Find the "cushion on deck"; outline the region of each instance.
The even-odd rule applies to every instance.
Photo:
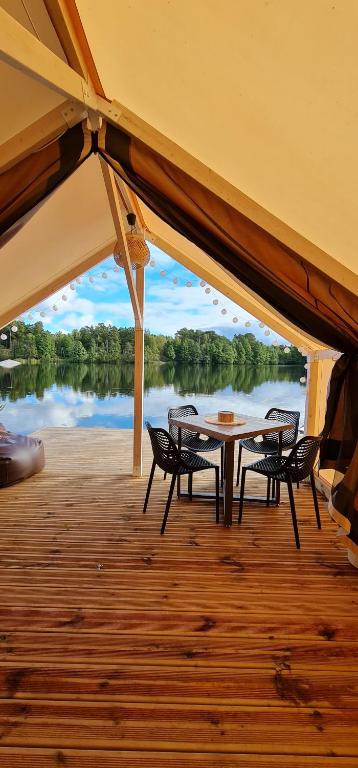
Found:
[[[0,488],[27,478],[41,471],[45,464],[44,446],[40,439],[14,434],[7,431],[0,424]]]

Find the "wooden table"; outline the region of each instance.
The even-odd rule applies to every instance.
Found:
[[[233,501],[240,498],[233,495],[234,459],[235,441],[251,437],[255,437],[275,432],[279,434],[278,454],[282,454],[282,431],[292,428],[292,424],[280,422],[262,418],[255,418],[239,414],[238,418],[245,420],[245,424],[240,426],[228,425],[216,425],[208,423],[204,416],[196,415],[179,418],[172,418],[168,421],[178,428],[178,448],[181,449],[181,429],[185,429],[224,441],[224,484],[223,493],[224,515],[224,526],[232,526],[232,511]],[[245,496],[243,501],[266,502],[266,497],[255,497]],[[215,498],[213,493],[193,493],[192,495],[200,498]],[[280,499],[280,484],[277,483],[276,503],[278,504]],[[180,481],[178,477],[178,495],[188,495],[180,492]]]

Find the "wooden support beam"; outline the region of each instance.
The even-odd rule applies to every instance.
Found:
[[[1,145],[0,152],[0,172],[5,172],[8,168],[56,137],[62,133],[66,128],[76,124],[85,117],[86,113],[85,109],[78,102],[68,100],[45,115]]]
[[[143,324],[141,328],[135,327],[135,338],[134,381],[134,415],[133,438],[133,475],[141,477],[143,473],[143,403],[144,381],[144,329]],[[143,266],[136,270],[136,289],[141,312],[142,320],[144,315],[144,300],[145,270]]]
[[[3,9],[0,7],[0,59],[47,86],[67,99],[73,99],[93,109],[97,109],[97,97],[91,84],[83,78]]]
[[[255,297],[250,291],[206,254],[188,242],[188,247],[177,247],[165,237],[152,232],[148,227],[146,236],[149,241],[156,245],[181,264],[238,305],[238,312],[242,308],[267,325],[275,332],[298,347],[302,347],[313,350],[318,349],[318,343],[303,335],[293,326],[267,304]],[[175,233],[170,233],[171,240],[180,242],[180,237]],[[161,222],[160,226],[163,231],[163,226]],[[165,230],[168,225],[164,225]]]
[[[99,97],[97,102],[99,113],[114,124],[119,126],[135,137],[141,140],[164,157],[231,205],[265,230],[302,256],[340,284],[344,285],[352,292],[358,293],[358,275],[331,256],[246,195],[240,190],[156,129],[126,107],[115,100],[109,102]]]
[[[134,285],[133,275],[127,243],[122,215],[118,191],[113,171],[101,157],[101,166],[113,220],[118,242],[124,259],[124,267],[134,315],[136,328],[142,328],[142,317],[135,284]]]

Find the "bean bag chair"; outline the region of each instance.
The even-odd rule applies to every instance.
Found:
[[[42,441],[36,438],[14,434],[6,430],[4,426],[0,423],[0,488],[4,487],[25,479],[41,471],[45,464],[45,460],[44,447]]]

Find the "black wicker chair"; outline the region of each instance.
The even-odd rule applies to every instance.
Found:
[[[166,473],[171,474],[172,477],[160,534],[164,533],[171,503],[176,480],[178,476],[189,475],[189,492],[191,499],[192,483],[192,473],[208,469],[215,469],[216,497],[216,523],[219,523],[219,467],[203,458],[188,450],[183,450],[179,451],[171,435],[165,430],[161,428],[153,428],[148,421],[146,423],[153,450],[153,460],[146,495],[143,510],[144,514],[147,508],[155,469],[157,465]]]
[[[243,447],[248,451],[266,456],[278,454],[279,438],[279,433],[266,434],[262,440],[258,440],[254,438],[248,438],[240,441],[239,445],[237,475],[237,484],[239,486],[242,451]],[[300,412],[285,410],[277,408],[271,408],[266,414],[265,418],[286,423],[292,423],[292,429],[286,430],[282,432],[282,450],[287,450],[293,448],[297,441],[298,432],[299,426]]]
[[[197,452],[210,452],[221,448],[221,485],[223,485],[224,459],[224,442],[215,438],[209,437],[204,439],[200,437],[200,433],[195,433],[189,430],[181,429],[181,447],[187,447],[190,451]],[[194,405],[186,405],[168,409],[168,420],[171,418],[179,418],[191,415],[198,415],[198,411]],[[178,444],[178,427],[169,423],[169,433],[176,444]]]
[[[296,546],[299,550],[300,545],[292,483],[304,480],[309,476],[311,485],[318,529],[322,528],[321,524],[316,490],[314,480],[313,468],[322,436],[315,437],[307,436],[298,441],[287,457],[277,455],[265,458],[242,468],[238,523],[242,522],[244,491],[245,487],[246,471],[254,471],[268,478],[267,501],[267,507],[270,503],[270,481],[287,483]]]

